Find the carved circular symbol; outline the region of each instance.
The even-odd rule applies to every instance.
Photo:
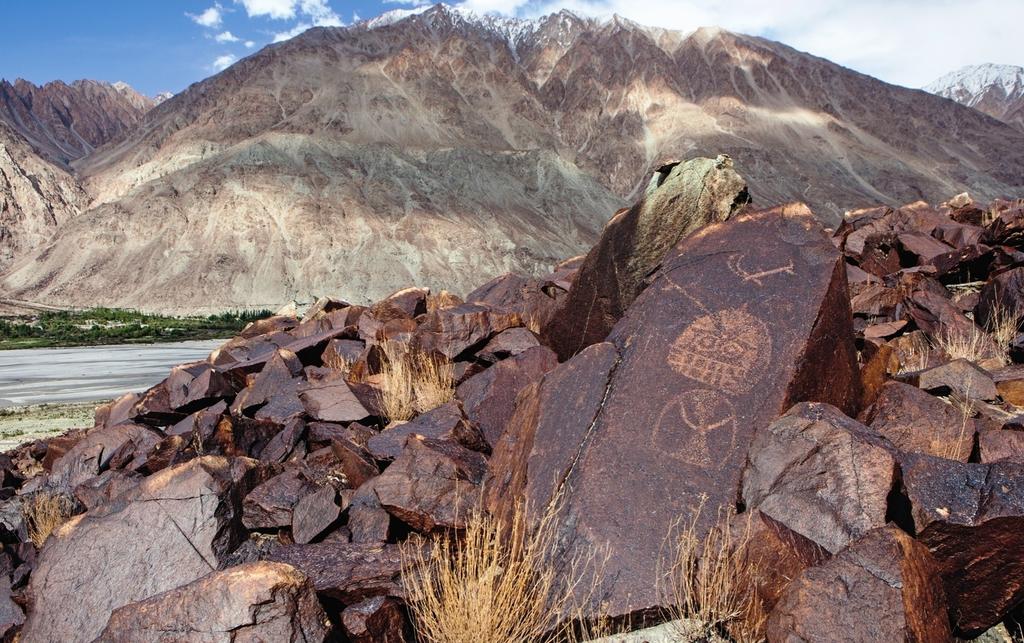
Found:
[[[764,322],[741,309],[727,309],[699,317],[688,326],[672,344],[667,361],[676,372],[709,386],[717,387],[726,392],[737,394],[750,391],[760,378],[771,357],[771,339]]]

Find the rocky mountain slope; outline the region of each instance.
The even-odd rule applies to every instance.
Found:
[[[464,292],[482,277],[510,269],[535,271],[587,248],[608,216],[643,189],[649,171],[667,159],[729,153],[742,168],[763,205],[801,198],[832,223],[846,207],[941,197],[966,190],[984,198],[1024,191],[1024,134],[975,112],[920,91],[895,87],[771,41],[707,28],[688,34],[640,26],[620,18],[600,22],[563,12],[535,21],[484,19],[440,5],[415,12],[401,12],[347,28],[316,28],[286,42],[270,46],[153,108],[128,136],[91,154],[78,165],[95,207],[74,223],[61,229],[46,249],[23,258],[0,282],[25,298],[184,310],[212,301],[225,305],[269,305],[331,291],[361,302],[376,298],[409,280]]]
[[[49,240],[57,228],[68,221],[87,205],[87,197],[74,176],[37,155],[28,142],[5,122],[0,119],[0,269],[9,264],[16,255],[21,255]]]
[[[28,442],[0,456],[0,638],[24,641],[240,640],[413,642],[440,630],[456,641],[548,640],[514,635],[523,623],[544,634],[573,619],[627,628],[666,622],[665,641],[1010,641],[1020,625],[1024,593],[1024,334],[1006,311],[1024,311],[1024,200],[975,203],[962,195],[936,207],[923,202],[855,211],[830,235],[804,203],[755,210],[740,171],[724,156],[661,167],[633,206],[616,216],[587,255],[543,276],[500,275],[460,298],[407,286],[367,307],[324,297],[299,316],[284,312],[255,322],[201,361],[174,367],[163,382],[97,407],[93,426]],[[695,606],[685,598],[713,586],[716,598]],[[592,328],[596,320],[602,332],[564,337],[558,329]],[[542,546],[522,534],[540,529]],[[607,297],[615,306],[580,305]]]
[[[22,135],[39,153],[52,162],[65,165],[88,154],[98,147],[116,138],[136,125],[142,117],[155,103],[123,82],[109,83],[90,80],[78,80],[68,84],[55,80],[39,87],[21,78],[12,83],[0,79],[0,119]]]
[[[953,100],[976,109],[1024,131],[1024,67],[1008,65],[983,64],[965,67],[941,77],[924,88],[927,91]]]

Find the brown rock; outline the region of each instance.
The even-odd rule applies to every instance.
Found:
[[[953,251],[950,246],[938,240],[929,234],[918,232],[906,232],[901,233],[897,236],[898,242],[903,250],[916,258],[916,263],[926,263],[935,257]]]
[[[735,506],[750,441],[782,412],[801,400],[822,400],[856,413],[861,395],[842,258],[809,215],[790,209],[739,216],[707,228],[678,244],[605,342],[594,346],[548,373],[537,388],[522,392],[515,414],[492,457],[488,501],[495,513],[506,516],[512,504],[522,499],[537,512],[550,504],[559,486],[564,490],[565,540],[580,548],[607,548],[606,580],[595,593],[605,598],[608,616],[620,616],[660,606],[655,584],[664,537],[676,519],[685,518],[709,495],[699,528],[709,530],[719,508]]]
[[[267,559],[289,564],[310,578],[318,594],[350,604],[377,596],[402,597],[400,577],[402,566],[400,551],[398,545],[385,545],[331,542],[301,545],[287,545],[276,548],[270,552]]]
[[[526,328],[518,327],[506,330],[493,337],[477,354],[477,358],[490,362],[496,362],[521,353],[540,344],[535,334]]]
[[[380,544],[385,542],[390,535],[391,516],[382,506],[374,490],[376,479],[372,479],[358,488],[353,496],[349,506],[347,526],[351,533],[351,539],[352,543],[373,544]]]
[[[350,365],[357,361],[362,353],[365,347],[364,343],[358,340],[338,339],[333,339],[328,344],[321,356],[321,362],[327,367],[340,369],[345,365]]]
[[[479,487],[486,469],[486,463],[482,455],[451,442],[420,439],[413,437],[408,439],[404,451],[373,483],[373,488],[383,508],[389,513],[418,531],[426,533],[438,529],[463,528],[479,496]]]
[[[158,384],[143,393],[131,411],[132,421],[153,426],[162,426],[178,422],[184,417],[185,413],[179,412],[171,405],[169,392],[165,381]]]
[[[891,345],[885,344],[879,346],[861,368],[861,376],[863,392],[861,407],[865,408],[874,403],[888,379],[888,372],[895,358],[895,351]]]
[[[344,477],[345,484],[351,488],[358,488],[368,480],[379,474],[379,469],[367,450],[357,444],[344,439],[337,439],[332,441],[329,447],[337,460],[339,464],[338,468]]]
[[[891,380],[883,388],[876,402],[861,415],[860,419],[902,451],[924,453],[966,462],[970,455],[974,444],[975,422],[971,417],[953,406],[915,387]]]
[[[575,269],[561,270],[556,266],[556,272],[546,278],[531,278],[511,273],[498,276],[470,293],[466,298],[466,302],[485,304],[493,308],[518,313],[524,324],[535,329],[542,328],[556,312],[565,299],[570,288]]]
[[[108,427],[97,427],[91,430],[53,464],[50,477],[51,485],[71,489],[106,469],[112,457],[123,445],[133,442],[140,444],[147,444],[152,448],[160,439],[159,434],[147,427],[139,424],[126,423]]]
[[[295,542],[301,544],[310,543],[336,521],[344,508],[339,506],[335,501],[337,494],[334,488],[328,484],[313,493],[306,495],[298,501],[294,507],[292,518],[292,535]]]
[[[928,456],[907,454],[901,459],[904,493],[912,509],[912,517],[917,539],[928,547],[937,560],[946,590],[954,626],[964,634],[978,633],[996,624],[1024,599],[1024,560],[1019,553],[1024,547],[1024,465],[1010,462],[997,462],[990,464],[965,464]]]
[[[48,539],[30,579],[29,592],[35,600],[22,634],[23,641],[91,641],[102,631],[112,610],[190,582],[218,568],[218,561],[242,541],[241,498],[258,481],[255,461],[208,456],[153,474],[115,502],[73,518]]]
[[[366,448],[376,460],[393,460],[401,454],[409,436],[414,435],[435,440],[446,440],[476,451],[489,452],[489,446],[480,431],[475,424],[468,421],[459,402],[452,401],[416,417],[408,422],[387,428],[369,438]]]
[[[233,396],[236,392],[225,374],[215,369],[212,364],[204,362],[174,367],[164,384],[167,390],[170,407],[179,412],[189,413],[212,405],[216,400]]]
[[[1024,406],[1024,366],[1020,365],[1012,365],[992,372],[991,375],[995,384],[1000,398],[1004,401],[1019,407]]]
[[[289,526],[292,522],[292,514],[297,503],[303,498],[315,492],[317,488],[300,468],[291,468],[261,483],[246,495],[243,502],[242,524],[249,529],[265,529]]]
[[[922,371],[917,378],[919,388],[938,394],[955,393],[964,399],[993,400],[998,397],[998,392],[992,377],[988,372],[966,359],[958,359],[948,363]]]
[[[297,390],[303,382],[298,379],[302,372],[302,363],[293,352],[283,349],[278,349],[247,387],[239,392],[230,409],[235,416],[249,413],[256,407],[260,407],[257,412],[266,411],[267,406],[272,406],[276,403],[282,406],[289,405],[294,406],[293,400],[297,401]],[[303,408],[299,403],[297,412],[302,412]]]
[[[381,322],[386,322],[391,319],[400,318],[412,319],[427,312],[427,299],[430,293],[428,288],[409,287],[392,293],[370,308],[371,314]]]
[[[395,599],[382,596],[378,596],[347,607],[342,611],[342,624],[346,634],[352,643],[406,643],[414,640],[402,605]]]
[[[975,318],[979,324],[986,325],[990,324],[993,320],[994,315],[999,314],[1005,319],[1015,313],[1019,316],[1024,313],[1024,268],[1018,267],[1003,272],[989,279],[981,291],[978,304],[975,309]]]
[[[981,463],[989,463],[1001,461],[1009,461],[1024,464],[1024,432],[1015,430],[1003,430],[997,429],[979,432],[978,437],[979,458]]]
[[[697,158],[664,166],[654,173],[641,199],[628,210],[616,214],[606,225],[600,239],[584,260],[566,301],[541,332],[544,341],[564,360],[588,346],[604,340],[613,327],[647,285],[649,277],[669,250],[683,239],[708,224],[726,220],[741,206],[749,202],[745,182],[733,169],[732,161],[727,155],[715,159]]]
[[[315,420],[327,422],[349,422],[362,420],[369,416],[369,412],[365,409],[346,382],[344,376],[341,372],[333,372],[322,377],[310,380],[309,384],[300,390],[299,397],[308,416]]]
[[[300,641],[313,643],[323,641],[328,633],[327,618],[308,579],[293,568],[285,564],[264,561],[250,563],[211,573],[191,583],[116,609],[98,639],[115,643],[133,643],[140,640],[166,642],[190,640],[217,641]]]
[[[767,625],[767,638],[771,641],[831,642],[836,640],[859,641],[911,641],[938,643],[952,640],[946,615],[942,586],[939,580],[937,566],[927,549],[896,528],[884,527],[869,532],[827,562],[804,571],[788,588],[769,617]]]
[[[481,304],[464,304],[450,308],[441,309],[427,314],[423,319],[413,339],[413,345],[427,353],[436,353],[451,359],[455,358],[466,350],[484,342],[506,329],[521,325],[519,315],[513,312],[500,311]]]
[[[540,378],[557,365],[557,355],[547,347],[535,347],[495,365],[463,382],[457,389],[457,396],[463,403],[467,415],[471,421],[479,427],[491,448],[497,444],[515,408],[516,397],[524,387]]]
[[[892,447],[866,427],[826,404],[804,403],[798,405],[755,437],[750,446],[749,461],[743,480],[742,495],[744,503],[834,554],[868,531],[886,524],[887,500],[894,484],[896,465]]]

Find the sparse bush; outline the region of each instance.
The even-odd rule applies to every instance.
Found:
[[[62,494],[40,491],[25,499],[22,509],[26,522],[30,539],[38,548],[42,547],[46,540],[54,530],[66,522],[72,515],[74,506],[70,498]]]
[[[944,353],[950,360],[963,359],[975,362],[988,358],[994,358],[1005,360],[1005,355],[1001,357],[992,340],[983,330],[974,324],[969,331],[957,330],[944,330],[936,334],[933,340],[936,347]]]
[[[404,570],[403,583],[410,611],[421,639],[430,643],[544,643],[558,641],[575,641],[598,634],[593,628],[574,628],[571,617],[579,612],[577,600],[588,601],[592,592],[580,591],[586,582],[591,589],[599,576],[590,566],[594,560],[592,555],[580,556],[560,567],[556,562],[557,529],[556,510],[552,504],[533,530],[528,526],[524,509],[520,505],[507,525],[483,512],[476,512],[458,538],[437,537],[427,549],[419,539],[402,546]]]
[[[390,421],[410,420],[415,415],[435,408],[454,399],[455,394],[454,379],[454,368],[451,362],[442,357],[411,349],[402,342],[386,341],[381,344],[383,360],[380,376],[380,398],[382,410]]]
[[[757,594],[757,583],[762,571],[762,561],[748,559],[746,548],[750,540],[749,520],[738,534],[727,516],[720,513],[718,523],[704,535],[699,527],[707,499],[702,499],[690,520],[677,522],[669,539],[672,557],[666,576],[666,598],[674,607],[670,616],[677,621],[677,633],[684,642],[710,639],[720,632],[727,632],[732,640],[743,642],[763,640],[767,615]]]

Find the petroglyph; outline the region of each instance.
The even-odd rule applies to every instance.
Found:
[[[728,260],[727,264],[730,270],[745,282],[752,282],[759,286],[763,286],[763,279],[772,275],[783,274],[795,275],[794,271],[795,267],[792,259],[786,265],[768,269],[758,269],[754,271],[749,271],[743,268],[741,264],[746,255],[740,253],[732,255]]]
[[[687,326],[671,346],[667,360],[670,367],[678,373],[705,385],[715,387],[725,392],[739,394],[751,390],[770,360],[772,351],[771,338],[763,322],[741,308],[733,308],[700,316]]]
[[[725,459],[720,457],[712,458],[709,443],[714,443],[716,454],[729,453],[736,445],[737,424],[735,412],[731,402],[719,392],[703,389],[695,389],[678,396],[667,404],[660,413],[653,435],[653,443],[656,448],[683,462],[704,467],[719,466]]]

